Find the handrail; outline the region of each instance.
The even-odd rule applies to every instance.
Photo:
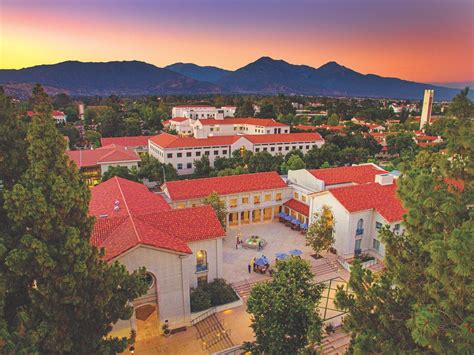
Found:
[[[191,321],[191,325],[193,326],[197,324],[199,322],[216,313],[216,311],[217,307],[215,306],[206,311],[202,314],[197,317],[193,320]]]
[[[221,331],[225,330],[224,325],[224,321],[222,320],[218,320],[218,322],[210,326],[201,333],[197,335],[197,338],[204,338],[210,334],[215,331]]]

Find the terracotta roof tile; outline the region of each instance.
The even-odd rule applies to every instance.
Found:
[[[388,185],[381,185],[377,183],[371,183],[369,184],[355,185],[351,186],[336,188],[328,190],[349,212],[354,212],[372,209],[374,209],[386,220],[391,223],[397,221],[401,221],[406,211],[403,207],[401,201],[398,197],[396,191],[397,187],[396,183]]]
[[[110,144],[114,144],[119,145],[126,147],[132,147],[147,146],[149,138],[152,138],[149,136],[140,135],[142,136],[133,136],[119,137],[115,137],[101,138],[101,144],[102,146],[106,146]]]
[[[306,133],[297,133],[275,134],[264,134],[246,135],[242,136],[246,138],[250,141],[255,144],[264,143],[289,143],[296,142],[319,141],[324,141],[319,133],[312,133],[314,132],[309,133],[305,132]]]
[[[284,203],[284,206],[286,206],[297,212],[302,214],[306,216],[309,216],[309,206],[302,202],[294,199],[291,199]]]
[[[362,165],[343,167],[308,170],[311,174],[320,180],[324,181],[326,186],[329,185],[348,183],[364,184],[374,182],[376,175],[387,173],[388,172],[371,164],[366,164]]]
[[[281,188],[285,188],[286,184],[276,172],[264,172],[262,173],[246,174],[240,175],[217,177],[196,179],[188,180],[172,181],[165,183],[162,187],[167,190],[170,197],[173,201],[207,197],[207,196],[216,191],[219,195],[224,195],[244,192],[248,192]]]
[[[76,162],[79,168],[96,166],[102,163],[110,162],[133,161],[140,161],[139,156],[132,150],[128,150],[124,147],[116,144],[112,144],[99,148],[91,150],[71,150],[66,152],[70,159]]]

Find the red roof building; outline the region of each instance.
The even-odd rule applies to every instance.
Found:
[[[125,147],[115,144],[110,144],[97,149],[87,150],[81,150],[67,151],[66,153],[70,158],[71,160],[75,161],[79,168],[99,166],[100,165],[109,163],[113,164],[122,162],[136,162],[141,161],[139,157],[133,150],[129,150]]]
[[[181,254],[189,254],[193,253],[187,243],[224,237],[225,233],[213,209],[209,206],[172,210],[163,198],[152,193],[144,186],[118,177],[115,177],[105,182],[92,188],[92,196],[89,209],[90,214],[97,218],[91,240],[92,244],[99,248],[104,248],[106,261],[113,259],[137,246],[142,245]]]
[[[141,147],[147,149],[150,136],[140,135],[142,136],[133,136],[119,137],[115,137],[101,138],[101,145],[106,146],[112,144],[119,145],[125,147],[129,149],[139,150]]]
[[[286,188],[286,184],[280,176],[275,172],[265,172],[261,173],[206,178],[187,180],[180,180],[167,182],[163,184],[162,188],[172,201],[175,201],[204,198],[214,192],[220,195],[227,195],[248,192],[252,192],[276,189]]]
[[[375,176],[378,175],[387,173],[388,172],[372,164],[365,164],[361,165],[357,165],[346,167],[307,170],[311,174],[318,179],[323,181],[326,186],[351,183],[356,184],[365,184],[375,182]]]

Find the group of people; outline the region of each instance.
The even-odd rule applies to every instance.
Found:
[[[270,267],[270,265],[266,256],[262,254],[261,258],[265,260],[267,262],[266,263],[262,265],[258,265],[256,262],[257,258],[255,257],[252,259],[248,265],[248,269],[249,275],[252,271],[255,272],[259,272],[263,274],[267,273],[266,272]]]

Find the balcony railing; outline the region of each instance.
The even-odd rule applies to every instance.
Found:
[[[197,264],[196,267],[196,271],[197,273],[202,272],[208,271],[208,263],[200,263],[202,264]]]
[[[364,229],[362,228],[358,229],[356,229],[356,236],[363,235],[364,233]]]

